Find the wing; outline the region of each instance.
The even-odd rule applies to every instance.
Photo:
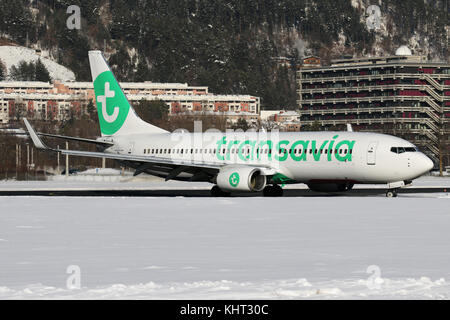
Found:
[[[109,147],[114,145],[113,143],[104,141],[95,140],[82,138],[74,137],[59,135],[50,134],[44,133],[37,133],[38,136],[42,136],[47,137],[56,138],[65,140],[82,142],[99,145],[106,147]]]

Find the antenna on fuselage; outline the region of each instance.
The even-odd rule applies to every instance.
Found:
[[[349,132],[353,132],[353,129],[351,124],[347,124],[347,131]]]

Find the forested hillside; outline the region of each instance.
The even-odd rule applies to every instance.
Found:
[[[320,55],[326,61],[344,55],[392,54],[399,45],[409,44],[415,52],[427,55],[434,60],[448,60],[449,54],[448,39],[448,1],[406,0],[367,1],[363,0],[282,0],[278,1],[216,0],[50,0],[33,1],[24,0],[0,0],[0,31],[2,40],[50,51],[54,59],[73,70],[79,80],[90,81],[87,52],[91,49],[104,49],[120,80],[125,81],[185,82],[193,85],[208,85],[212,92],[225,94],[240,93],[261,96],[263,107],[282,108],[295,108],[296,100],[295,69],[300,57],[310,54]],[[65,23],[69,16],[66,12],[68,5],[77,5],[81,7],[82,24],[80,30],[69,30]],[[368,31],[366,7],[377,2],[381,10],[380,28]],[[292,67],[288,68],[277,63],[276,57],[286,57],[292,59]]]

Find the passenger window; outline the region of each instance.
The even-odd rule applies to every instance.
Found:
[[[147,150],[145,149],[144,149],[144,153],[145,155]]]

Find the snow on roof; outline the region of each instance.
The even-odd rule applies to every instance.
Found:
[[[78,100],[79,97],[75,95],[65,94],[40,94],[36,93],[30,94],[10,93],[12,94],[0,94],[0,100],[18,100],[16,101],[25,100],[74,100]]]
[[[204,86],[204,87],[199,86],[193,87],[187,84],[177,83],[167,83],[145,82],[120,82],[121,87],[124,89],[173,89],[182,90],[180,89],[189,90],[187,89],[194,90],[208,90],[208,87]],[[93,82],[82,82],[70,81],[60,83],[70,88],[78,88],[93,89]]]
[[[31,88],[29,87],[36,88],[45,88],[52,89],[53,85],[52,84],[47,82],[27,81],[0,81],[0,87],[7,88],[22,88],[20,87],[27,88]]]
[[[228,102],[233,101],[239,102],[246,101],[251,102],[255,102],[257,99],[254,97],[246,95],[158,95],[150,96],[146,94],[130,94],[132,95],[127,95],[130,100],[138,100],[147,99],[150,97],[154,100],[163,100],[192,101],[224,101]]]

